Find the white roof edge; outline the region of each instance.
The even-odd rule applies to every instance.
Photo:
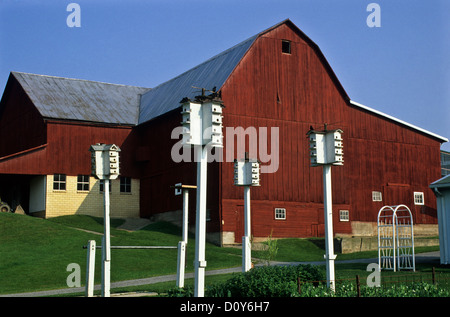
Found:
[[[450,141],[446,138],[431,132],[416,126],[404,121],[384,113],[359,103],[352,100],[349,102],[353,105],[366,110],[394,121],[426,134],[439,139],[443,142],[448,142]]]
[[[429,187],[431,188],[442,187],[450,187],[450,182],[447,181],[447,178],[450,179],[450,174],[445,176],[431,183]]]

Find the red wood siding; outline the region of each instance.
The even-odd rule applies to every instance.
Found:
[[[34,147],[6,156],[0,158],[0,174],[23,174],[46,175],[57,173],[72,175],[84,174],[89,175],[91,172],[90,145],[97,143],[116,144],[121,148],[120,158],[121,162],[121,175],[137,178],[139,177],[138,167],[135,165],[134,150],[136,142],[131,128],[115,127],[104,127],[98,126],[55,122],[46,122],[46,130],[48,135],[47,144],[40,146]]]
[[[434,197],[427,185],[439,177],[439,152],[440,144],[437,140],[387,119],[351,106],[329,68],[325,66],[320,55],[287,25],[283,25],[257,40],[222,89],[222,94],[226,107],[224,113],[224,126],[235,127],[279,127],[280,166],[276,173],[261,175],[261,188],[251,188],[253,220],[255,235],[268,236],[273,228],[275,236],[309,236],[321,231],[321,223],[317,219],[323,218],[322,167],[310,167],[306,133],[311,125],[320,130],[325,122],[329,129],[341,128],[344,132],[344,166],[332,167],[334,216],[338,217],[339,206],[350,211],[350,220],[376,222],[377,211],[384,205],[405,203],[414,211],[416,223],[437,223]],[[224,163],[222,167],[222,210],[224,231],[235,231],[232,226],[237,225],[235,213],[243,203],[242,189],[234,187],[231,181],[233,170],[233,163]],[[292,220],[284,222],[273,220],[274,208],[285,206]],[[351,233],[351,223],[335,220],[335,233]],[[413,201],[413,191],[425,192],[425,206],[414,206]],[[393,183],[408,184],[408,191],[402,196],[394,195]],[[281,53],[281,39],[291,40],[291,55]],[[372,201],[372,191],[381,191],[384,199],[381,203]]]
[[[9,80],[2,99],[2,104],[0,108],[0,135],[1,139],[0,146],[0,157],[2,157],[42,145],[46,143],[46,131],[44,122],[39,113],[12,75]]]
[[[319,203],[310,203],[279,201],[269,201],[252,199],[251,210],[252,217],[251,222],[251,232],[254,237],[268,237],[271,233],[273,237],[320,237],[324,235],[324,211],[323,204]],[[223,219],[223,231],[228,231],[235,232],[235,242],[240,243],[244,234],[244,209],[243,200],[237,199],[228,199],[222,201]],[[350,222],[339,222],[339,210],[348,210],[350,206],[346,205],[335,204],[333,207],[333,224],[335,231],[351,233]],[[281,220],[275,219],[275,208],[286,208],[286,220]],[[257,191],[252,188],[251,194]]]
[[[121,149],[120,155],[121,169],[121,176],[137,177],[137,170],[134,166],[134,152],[132,149],[136,147],[134,138],[131,127],[120,127],[89,125],[51,121],[47,121],[48,148],[48,152],[47,156],[48,164],[44,174],[60,173],[69,175],[86,174],[91,174],[91,162],[89,149],[92,144],[101,143],[118,145]]]
[[[193,160],[194,153],[191,149],[191,158],[192,162],[174,162],[171,155],[171,150],[180,140],[178,135],[176,139],[170,139],[173,129],[180,126],[181,115],[179,111],[175,111],[171,113],[155,119],[150,122],[138,127],[140,139],[140,152],[139,163],[141,167],[141,199],[140,204],[142,217],[149,217],[156,214],[169,211],[182,210],[182,196],[174,196],[174,189],[170,187],[177,183],[181,183],[189,185],[196,185],[197,164]],[[208,176],[207,207],[210,211],[211,219],[206,229],[210,232],[218,232],[220,219],[219,214],[219,163],[210,163],[208,166]],[[195,224],[196,190],[190,190],[190,223]]]

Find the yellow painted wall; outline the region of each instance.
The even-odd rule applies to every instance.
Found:
[[[66,176],[66,190],[62,191],[53,189],[53,175],[47,175],[46,202],[46,208],[45,217],[48,218],[66,215],[84,214],[99,217],[103,217],[104,209],[104,193],[99,191],[100,181],[90,176],[89,191],[77,191],[77,176]],[[131,179],[131,193],[120,193],[120,179],[111,180],[110,205],[110,217],[116,218],[139,217],[139,199],[140,183],[138,179]]]

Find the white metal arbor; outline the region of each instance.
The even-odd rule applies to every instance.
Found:
[[[414,238],[413,227],[413,221],[410,209],[404,205],[397,205],[395,206],[385,206],[380,209],[378,213],[377,223],[378,231],[378,244],[379,270],[383,269],[392,270],[411,269],[415,272]]]

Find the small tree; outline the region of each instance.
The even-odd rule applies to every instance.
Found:
[[[268,248],[265,250],[264,255],[264,260],[266,261],[266,265],[270,265],[270,261],[274,260],[276,256],[278,251],[277,240],[272,238],[273,229],[272,229],[267,241]]]

